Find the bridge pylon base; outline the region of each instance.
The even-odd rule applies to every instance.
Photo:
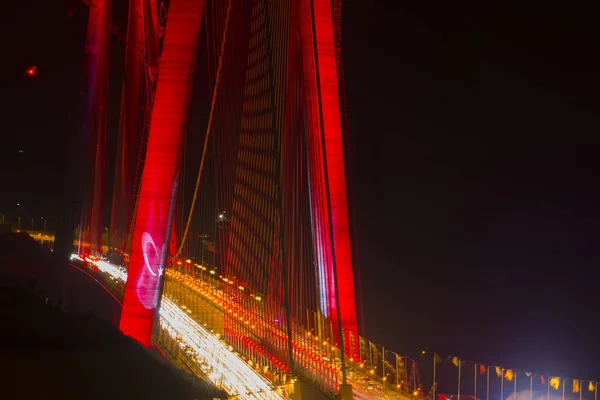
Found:
[[[292,400],[305,400],[302,395],[302,386],[301,380],[297,379],[293,382],[291,389],[290,398]]]
[[[353,399],[353,395],[352,386],[349,384],[341,384],[337,398],[339,400],[351,400]]]
[[[320,389],[317,385],[311,383],[301,378],[296,378],[293,383],[292,383],[287,386],[289,398],[292,400],[330,400],[331,397]]]

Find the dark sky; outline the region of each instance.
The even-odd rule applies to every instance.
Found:
[[[15,215],[17,202],[21,204],[21,208],[37,217],[53,214],[57,190],[55,177],[59,170],[57,159],[64,158],[64,152],[68,147],[66,133],[72,113],[71,103],[75,100],[81,68],[81,57],[84,38],[81,34],[85,28],[85,20],[76,16],[85,8],[80,1],[64,0],[48,2],[40,0],[8,0],[3,3],[0,31],[3,47],[0,68],[0,176],[2,180],[0,190],[0,213]],[[37,66],[37,75],[33,80],[26,76],[25,71],[32,66]],[[75,12],[71,17],[69,11]]]
[[[598,147],[599,117],[597,37],[593,10],[556,1],[534,2],[385,2],[348,0],[344,7],[344,45],[354,184],[367,336],[397,351],[415,354],[425,345],[445,355],[461,355],[469,359],[546,372],[600,378],[600,346],[596,296],[600,211]],[[2,5],[3,56],[0,65],[1,119],[0,207],[8,207],[22,197],[39,213],[54,199],[50,176],[55,172],[55,155],[66,145],[63,133],[67,127],[64,106],[80,61],[81,28],[68,11],[83,12],[80,1],[11,0]],[[23,75],[29,65],[38,65],[39,75],[35,85]],[[14,173],[17,149],[25,148],[20,173]]]
[[[563,2],[450,2],[446,5],[429,2],[385,8],[383,3],[347,1],[345,8],[344,32],[350,126],[353,143],[353,165],[367,336],[395,348],[416,352],[425,345],[444,354],[461,355],[469,359],[526,369],[600,378],[597,306],[599,221],[598,160],[598,62],[594,50],[597,38],[590,10],[567,8]]]

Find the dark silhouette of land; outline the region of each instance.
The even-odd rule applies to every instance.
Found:
[[[0,398],[13,399],[202,399],[225,398],[224,394],[212,386],[185,373],[146,349],[131,339],[122,335],[117,328],[89,313],[80,315],[68,315],[47,303],[43,294],[51,253],[26,235],[9,233],[0,236]],[[78,299],[71,298],[72,303]]]

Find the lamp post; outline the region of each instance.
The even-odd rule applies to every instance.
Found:
[[[201,234],[203,235],[198,235],[201,241],[201,264],[204,265],[205,263],[205,251],[206,243],[208,240],[209,235],[207,234]]]
[[[385,365],[385,355],[386,351],[384,347],[382,345],[382,385],[385,391],[385,388],[386,376]]]
[[[401,378],[399,372],[399,360],[402,360],[402,357],[398,354],[392,351],[388,350],[384,350],[385,352],[390,353],[394,355],[395,357],[395,364],[396,372],[395,370],[396,382],[396,387],[399,391],[401,388]],[[385,353],[384,353],[383,357],[385,358]],[[403,368],[406,368],[406,364],[405,367]]]
[[[424,350],[423,349],[422,354],[427,355],[432,355],[433,357],[433,373],[432,394],[432,400],[436,400],[436,396],[435,398],[436,392],[436,356],[437,356],[435,352],[428,352]]]

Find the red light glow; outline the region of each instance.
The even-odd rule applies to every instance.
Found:
[[[348,208],[338,80],[334,34],[333,10],[331,0],[315,0],[307,3],[301,9],[301,25],[303,52],[305,86],[307,90],[308,134],[313,166],[310,170],[311,175],[312,197],[314,207],[313,222],[315,229],[317,252],[324,274],[327,296],[328,315],[335,323],[338,319],[337,311],[339,307],[342,328],[345,334],[344,345],[349,356],[359,356],[349,351],[359,349],[358,328]],[[339,295],[339,305],[336,297],[336,290]],[[337,286],[334,280],[337,273]]]
[[[161,76],[157,84],[146,153],[146,159],[142,175],[137,214],[133,228],[133,240],[124,298],[120,328],[123,333],[132,337],[147,347],[150,345],[153,323],[161,289],[161,281],[172,227],[170,223],[173,210],[180,153],[186,120],[203,9],[204,0],[171,0],[169,7],[169,19],[164,39],[161,61]]]
[[[35,76],[37,71],[37,67],[34,66],[29,68],[26,71],[27,76],[31,77]]]

